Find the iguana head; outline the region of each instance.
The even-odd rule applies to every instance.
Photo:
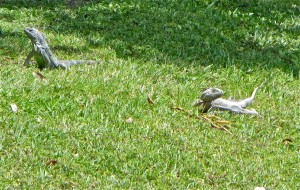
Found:
[[[25,34],[34,42],[40,42],[42,45],[43,41],[45,41],[45,38],[42,33],[37,30],[38,29],[26,27],[24,30]]]
[[[209,88],[205,90],[204,90],[200,96],[200,99],[205,102],[211,101],[220,97],[225,93],[221,90],[217,88]]]

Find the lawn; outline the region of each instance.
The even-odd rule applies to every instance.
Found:
[[[0,4],[0,144],[0,189],[253,189],[260,186],[270,189],[300,189],[300,94],[300,37],[300,0],[209,0],[148,0],[74,1],[2,0]],[[104,60],[104,65],[77,65],[67,69],[39,70],[34,63],[29,68],[22,65],[32,46],[24,31],[24,27],[34,27],[43,32],[54,55],[61,59]],[[238,99],[250,96],[253,90],[264,82],[250,108],[254,108],[261,116],[241,115],[215,111],[205,115],[191,105],[203,88],[216,87],[225,91],[224,97]],[[227,122],[225,130],[213,128],[210,122],[203,118],[217,118]],[[32,76],[37,72],[44,74],[45,80]],[[17,110],[10,108],[15,103]]]

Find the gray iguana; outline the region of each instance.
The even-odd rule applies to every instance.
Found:
[[[46,39],[44,35],[39,31],[37,29],[33,28],[26,27],[24,30],[25,34],[28,36],[31,41],[32,45],[32,51],[28,54],[24,64],[25,66],[29,65],[30,59],[34,56],[38,65],[39,69],[48,68],[63,68],[65,69],[72,65],[82,64],[86,64],[103,63],[100,61],[76,60],[59,60],[53,56],[53,55],[46,41]]]
[[[229,111],[234,113],[245,114],[251,114],[260,115],[253,109],[245,109],[254,99],[256,93],[259,87],[255,88],[251,96],[251,97],[241,100],[237,101],[231,100],[227,100],[220,97],[225,93],[220,89],[216,88],[209,88],[203,91],[200,95],[199,99],[198,99],[192,104],[195,106],[202,106],[203,108],[202,112],[205,113],[211,110],[215,109]]]

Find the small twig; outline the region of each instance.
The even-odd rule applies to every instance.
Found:
[[[198,118],[201,118],[207,121],[211,124],[211,126],[215,128],[224,130],[229,133],[232,134],[227,128],[221,125],[219,125],[219,126],[214,123],[213,121],[208,118],[204,116],[200,117],[198,115]]]
[[[221,129],[224,130],[229,133],[232,134],[227,128],[221,125],[218,125],[213,121],[207,117],[203,114],[204,115],[196,115],[191,113],[180,107],[172,107],[172,109],[173,109],[184,112],[187,116],[201,120],[204,120],[210,123],[213,128]],[[222,119],[216,116],[213,116],[216,118],[222,120]]]

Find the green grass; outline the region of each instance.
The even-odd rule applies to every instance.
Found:
[[[76,5],[72,6],[64,1],[27,1],[5,0],[0,2],[0,138],[0,189],[195,189],[253,189],[257,186],[263,186],[267,189],[299,189],[300,164],[299,133],[300,129],[299,40],[300,4],[298,0],[216,1],[137,0],[127,1],[75,1]],[[252,105],[263,117],[216,112],[211,114],[231,122],[229,129],[232,134],[211,127],[208,122],[190,117],[171,107],[181,107],[195,114],[201,114],[190,105],[198,96],[202,88],[214,86],[225,91],[225,97],[243,98],[249,96],[254,88],[267,81],[258,92],[255,101]],[[67,70],[41,70],[48,82],[35,79],[31,73],[39,70],[34,66],[25,69],[22,65],[31,48],[30,43],[23,31],[26,26],[38,28],[44,33],[54,54],[61,59],[111,60],[113,64],[75,66]],[[13,103],[18,106],[18,113],[12,112],[9,106]],[[148,96],[154,100],[154,105],[147,102]],[[57,161],[52,166],[50,161]]]

